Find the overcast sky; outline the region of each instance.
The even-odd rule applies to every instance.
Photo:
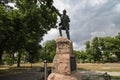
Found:
[[[118,32],[120,32],[120,0],[54,0],[54,4],[57,9],[62,13],[62,10],[66,9],[67,11],[68,16],[69,16],[71,21],[70,24],[70,35],[72,42],[73,40],[73,45],[74,49],[79,50],[83,50],[85,46],[85,42],[92,39],[93,37],[98,36],[102,37],[103,36],[113,36],[117,35]],[[57,29],[51,29],[44,37],[44,41],[42,42],[49,40],[56,39],[59,35],[59,33]],[[66,34],[64,33],[65,34],[64,36],[66,37]]]

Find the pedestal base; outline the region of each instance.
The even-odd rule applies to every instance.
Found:
[[[69,75],[64,75],[56,73],[52,73],[48,76],[48,80],[83,80],[81,78],[81,74],[78,72],[76,71],[71,74]]]

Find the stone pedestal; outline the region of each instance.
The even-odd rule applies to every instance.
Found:
[[[57,45],[56,52],[56,54],[54,58],[53,63],[52,73],[48,76],[48,80],[81,80],[81,77],[79,76],[81,76],[79,72],[77,72],[76,68],[76,64],[75,55],[73,53],[73,46],[71,41],[66,38],[62,37],[58,37],[56,41]]]
[[[48,80],[81,80],[80,73],[76,71],[76,72],[73,73],[69,75],[64,75],[57,73],[51,73],[49,77],[48,76]]]

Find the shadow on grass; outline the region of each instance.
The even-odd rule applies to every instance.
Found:
[[[0,70],[0,80],[35,80],[33,79],[38,80],[43,80],[45,79],[40,79],[40,76],[43,75],[44,75],[44,71],[44,67],[38,66],[33,66],[32,68],[29,66],[21,66],[20,68],[14,67],[9,67],[9,68],[4,70]],[[100,80],[104,77],[102,77],[103,74],[95,72],[96,71],[90,71],[92,70],[81,68],[76,69],[79,70],[81,72],[83,80]],[[116,76],[118,77],[114,76],[110,76],[112,77],[112,80],[120,80],[120,77]],[[51,69],[51,67],[48,67],[48,69]],[[41,73],[42,71],[43,73]]]
[[[26,72],[35,71],[40,71],[42,68],[43,70],[43,68],[39,66],[31,67],[33,68],[24,66],[17,68],[19,67],[15,67],[11,66],[13,67],[9,67],[6,69],[0,69],[0,76],[3,76],[17,74]]]
[[[42,76],[43,78],[44,72],[43,73],[44,69],[45,68],[37,66],[30,68],[32,67],[25,67],[23,66],[19,68],[15,67],[9,67],[8,69],[0,70],[0,80],[41,80]]]
[[[0,76],[14,75],[17,74],[27,73],[38,72],[42,72],[43,74],[44,70],[44,67],[38,66],[31,66],[33,67],[27,66],[20,66],[22,67],[10,66],[12,67],[8,67],[7,69],[0,69]],[[51,73],[51,67],[47,67],[49,73]]]

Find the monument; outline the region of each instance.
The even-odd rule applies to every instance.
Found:
[[[60,38],[59,36],[56,40],[57,46],[56,50],[56,54],[53,60],[53,62],[52,73],[48,76],[48,80],[82,80],[81,77],[80,73],[76,70],[76,62],[75,55],[73,53],[73,48],[72,41],[70,41],[69,30],[68,32],[69,28],[68,23],[70,21],[68,21],[65,23],[61,21],[60,26],[61,26],[60,29],[62,30],[66,30],[67,36],[67,38],[62,37],[61,33],[62,34],[60,31]],[[63,13],[64,15],[64,10]]]
[[[62,37],[58,37],[56,41],[57,45],[56,52],[56,54],[54,58],[53,63],[52,73],[49,75],[48,80],[81,80],[80,74],[76,69],[76,64],[75,55],[73,53],[73,48],[72,43],[69,39]]]

